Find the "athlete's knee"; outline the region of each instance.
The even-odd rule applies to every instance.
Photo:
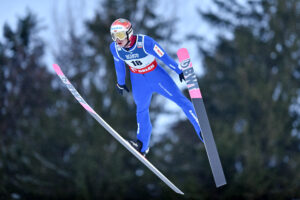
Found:
[[[188,108],[193,107],[192,104],[185,96],[181,95],[179,96],[177,97],[179,98],[175,98],[175,103],[183,109],[186,107]]]
[[[137,115],[149,115],[149,108],[147,107],[137,107],[136,112]]]

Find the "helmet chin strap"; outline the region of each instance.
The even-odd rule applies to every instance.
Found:
[[[126,44],[125,46],[124,44],[124,48],[131,48],[135,42],[136,38],[136,36],[134,35],[132,35],[130,40],[128,37],[128,40]]]
[[[128,40],[126,44],[123,46],[126,48],[131,48],[126,46],[132,42],[128,39],[126,40]],[[127,38],[128,38],[128,37],[127,36]]]

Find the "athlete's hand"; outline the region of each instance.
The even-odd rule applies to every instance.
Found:
[[[129,90],[125,84],[123,85],[116,84],[116,88],[119,94],[122,95],[123,95],[123,91],[126,90],[128,93],[129,91]]]
[[[180,83],[181,82],[184,80],[185,80],[183,73],[179,74]]]

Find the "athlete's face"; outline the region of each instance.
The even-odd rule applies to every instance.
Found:
[[[122,40],[121,40],[117,38],[116,40],[117,44],[121,47],[125,47],[126,43],[127,45],[128,39],[126,38]]]

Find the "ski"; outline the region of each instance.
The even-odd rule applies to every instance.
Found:
[[[115,139],[119,142],[130,152],[139,160],[146,166],[166,184],[174,191],[179,194],[184,195],[184,193],[179,189],[168,179],[155,167],[143,156],[136,150],[121,136],[108,124],[91,108],[81,96],[71,83],[64,74],[61,69],[57,64],[53,64],[53,67],[56,73],[69,90],[80,104],[84,107],[87,112],[106,129]]]
[[[189,54],[186,48],[182,48],[177,51],[177,53],[179,60],[189,92],[193,104],[197,115],[199,125],[200,125],[202,135],[204,142],[205,147],[210,165],[216,186],[219,187],[226,184],[226,181],[221,163],[217,149],[212,132],[209,122],[204,104],[196,76],[194,72]]]

